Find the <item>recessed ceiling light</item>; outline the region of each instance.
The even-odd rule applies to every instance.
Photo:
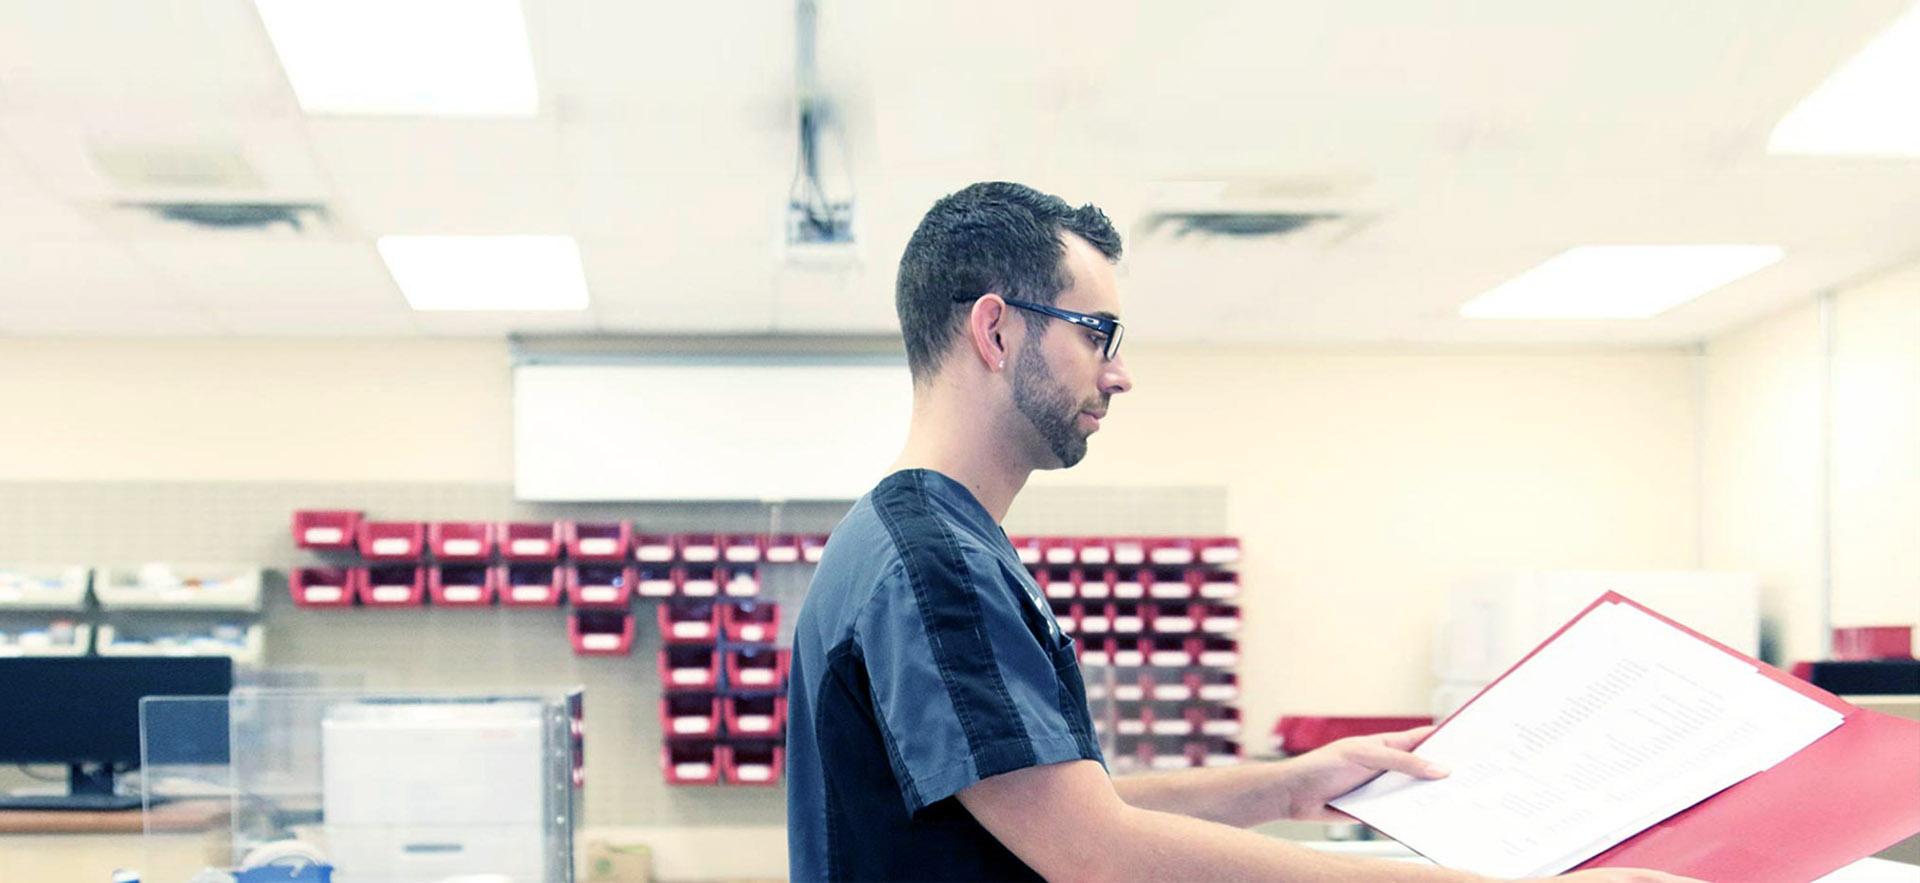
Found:
[[[1460,307],[1462,317],[1495,319],[1647,319],[1779,261],[1785,252],[1780,247],[1767,245],[1597,245],[1573,247]]]
[[[1827,78],[1776,125],[1768,141],[1769,153],[1868,156],[1920,156],[1920,112],[1916,111],[1916,93],[1920,86],[1920,4],[1916,4]]]
[[[553,311],[586,309],[589,301],[579,250],[574,238],[564,236],[382,236],[377,242],[378,251],[411,307],[424,311]]]
[[[309,113],[347,115],[533,116],[538,110],[537,85],[519,0],[255,0],[261,18],[302,107]]]

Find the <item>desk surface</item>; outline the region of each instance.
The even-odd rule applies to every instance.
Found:
[[[23,810],[0,810],[0,834],[55,833],[143,833],[146,829],[141,809],[110,811]],[[224,824],[230,805],[224,800],[188,800],[165,803],[151,814],[156,831],[193,831]]]

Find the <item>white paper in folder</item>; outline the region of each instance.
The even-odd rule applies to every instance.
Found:
[[[1331,803],[1444,866],[1500,877],[1551,875],[1567,870],[1647,827],[1790,756],[1841,724],[1841,715],[1761,675],[1754,668],[1629,605],[1609,602],[1595,608],[1444,724],[1414,752],[1453,771],[1446,779],[1425,781],[1390,772]]]

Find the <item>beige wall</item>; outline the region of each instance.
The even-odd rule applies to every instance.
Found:
[[[0,339],[0,480],[235,480],[508,481],[511,477],[511,388],[507,345],[502,341],[106,340]]]
[[[1517,567],[1676,568],[1696,563],[1695,386],[1692,357],[1678,351],[1457,353],[1142,348],[1129,353],[1139,388],[1119,401],[1085,465],[1035,481],[1100,485],[1219,485],[1229,489],[1229,524],[1248,544],[1245,652],[1246,712],[1255,746],[1278,713],[1421,713],[1429,707],[1431,628],[1441,595],[1454,581],[1480,570]],[[507,480],[511,478],[509,361],[504,344],[479,342],[15,341],[0,343],[0,408],[37,432],[0,436],[0,479]]]
[[[1763,577],[1767,613],[1779,630],[1781,657],[1790,660],[1815,658],[1821,650],[1821,584],[1830,572],[1832,621],[1835,626],[1920,623],[1920,264],[1833,294],[1830,375],[1818,303],[1808,303],[1725,335],[1709,343],[1704,442],[1705,555],[1708,567],[1754,570]]]
[[[1229,523],[1246,542],[1245,714],[1259,746],[1279,713],[1420,714],[1430,709],[1432,629],[1443,595],[1451,584],[1478,571],[1508,568],[1686,568],[1696,561],[1693,357],[1680,351],[1492,354],[1221,350],[1139,351],[1131,360],[1137,389],[1118,400],[1086,463],[1070,473],[1041,475],[1040,482],[1219,484],[1229,487]]]

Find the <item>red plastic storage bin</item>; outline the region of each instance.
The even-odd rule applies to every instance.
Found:
[[[623,561],[627,556],[631,540],[631,527],[625,522],[603,522],[583,521],[570,523],[567,528],[565,542],[567,556],[575,561],[587,561],[606,562]]]
[[[362,558],[369,561],[413,561],[422,557],[425,546],[425,525],[420,522],[385,522],[363,521],[360,525],[358,548]]]
[[[1063,632],[1070,635],[1077,634],[1079,630],[1079,625],[1076,613],[1076,606],[1073,602],[1054,599],[1048,602],[1051,613]]]
[[[1118,580],[1115,571],[1109,568],[1099,568],[1097,569],[1083,569],[1078,589],[1078,597],[1089,600],[1105,600],[1114,597],[1114,587]]]
[[[1078,563],[1079,557],[1078,547],[1080,542],[1074,538],[1058,537],[1040,538],[1041,556],[1041,563],[1051,566],[1073,565]]]
[[[1155,635],[1177,635],[1184,636],[1195,632],[1199,627],[1198,605],[1192,606],[1179,602],[1167,603],[1148,604],[1148,609],[1151,615],[1148,626]]]
[[[718,569],[710,567],[680,567],[680,575],[677,581],[678,593],[683,596],[691,598],[715,598],[719,593],[721,574]]]
[[[1201,631],[1211,635],[1232,635],[1239,631],[1241,622],[1239,608],[1230,605],[1214,603],[1199,605],[1200,625]]]
[[[1147,643],[1146,652],[1147,657],[1146,662],[1150,665],[1163,668],[1184,668],[1195,664],[1195,648],[1191,640],[1178,637],[1155,637]]]
[[[784,689],[788,663],[787,651],[766,647],[744,647],[731,649],[726,652],[726,671],[729,688],[736,691],[780,691]]]
[[[688,563],[717,563],[721,555],[718,534],[682,534],[677,537],[676,543],[678,548],[679,560]]]
[[[293,513],[292,532],[295,543],[300,548],[318,550],[352,550],[355,546],[363,513],[359,511],[337,510],[297,510]]]
[[[634,569],[620,564],[606,564],[582,563],[564,567],[567,594],[571,604],[577,607],[606,607],[623,609],[628,605],[634,582]]]
[[[773,535],[767,539],[764,560],[770,564],[800,563],[802,554],[801,539],[793,534]]]
[[[1240,590],[1239,574],[1231,571],[1206,571],[1198,575],[1198,594],[1203,599],[1219,601],[1233,600],[1239,596]]]
[[[713,692],[718,688],[720,664],[718,651],[712,645],[670,645],[659,651],[659,670],[664,690],[670,692]]]
[[[1894,660],[1913,658],[1913,626],[1858,626],[1832,628],[1833,659],[1839,661]]]
[[[759,596],[761,589],[761,582],[758,568],[754,566],[742,566],[737,565],[718,568],[715,577],[721,585],[723,594],[731,598],[743,598]]]
[[[668,739],[714,739],[720,734],[721,702],[714,694],[700,693],[699,694],[667,695],[662,698],[660,716],[662,731]]]
[[[1141,577],[1147,583],[1147,597],[1158,600],[1178,600],[1191,598],[1195,593],[1194,583],[1190,580],[1186,568],[1152,568]]]
[[[1124,567],[1137,567],[1147,563],[1146,540],[1128,537],[1129,538],[1111,538],[1110,542],[1113,565]]]
[[[666,564],[635,565],[634,572],[634,593],[642,597],[651,598],[665,598],[674,596],[678,590],[678,570]]]
[[[632,540],[633,557],[638,562],[648,564],[670,564],[675,560],[676,550],[673,536],[668,534],[635,533]]]
[[[1138,569],[1118,570],[1113,585],[1113,598],[1117,600],[1136,600],[1144,598],[1146,593],[1146,585],[1152,580],[1152,572]]]
[[[1112,655],[1113,643],[1109,640],[1095,639],[1090,635],[1084,640],[1080,640],[1076,651],[1080,664],[1084,666],[1104,667],[1112,665]]]
[[[1201,564],[1220,566],[1238,563],[1241,558],[1241,546],[1238,538],[1222,537],[1203,538],[1195,542],[1197,558]]]
[[[1112,548],[1109,539],[1104,537],[1081,538],[1077,543],[1078,562],[1084,566],[1104,567],[1112,563]]]
[[[429,596],[435,606],[486,606],[491,604],[504,576],[504,569],[479,564],[443,564],[431,568],[429,572]]]
[[[1069,608],[1079,634],[1094,638],[1104,637],[1112,632],[1112,619],[1107,605],[1098,603],[1076,603]]]
[[[1038,537],[1020,537],[1009,537],[1009,541],[1022,564],[1031,567],[1044,564],[1043,539]]]
[[[1146,648],[1150,642],[1127,636],[1116,636],[1112,642],[1112,665],[1117,668],[1133,668],[1147,665],[1147,657]]]
[[[817,564],[821,559],[829,538],[827,535],[814,535],[801,538],[800,543],[802,559],[805,563]]]
[[[304,567],[293,569],[289,575],[289,587],[291,596],[295,604],[302,607],[338,607],[351,606],[355,601],[354,588],[356,582],[351,569],[339,567]]]
[[[626,610],[577,610],[569,618],[569,639],[577,655],[628,655],[634,635],[634,617]]]
[[[734,534],[721,537],[722,560],[731,564],[758,564],[764,556],[765,538],[756,534]]]
[[[730,696],[723,700],[725,729],[727,736],[778,739],[784,735],[786,701],[784,697],[776,695],[756,696]]]
[[[727,641],[742,643],[771,643],[777,638],[779,630],[779,605],[775,603],[764,603],[749,601],[740,601],[721,605],[722,616],[721,626]]]
[[[558,560],[562,551],[567,530],[566,522],[509,522],[501,525],[498,536],[501,555],[505,560],[513,562],[544,562]]]
[[[1077,567],[1049,565],[1038,569],[1036,579],[1045,597],[1052,599],[1071,599],[1077,597],[1082,575]]]
[[[1233,668],[1238,666],[1239,655],[1236,643],[1230,639],[1218,637],[1188,639],[1188,649],[1193,655],[1195,664],[1215,668]]]
[[[1204,735],[1220,738],[1238,738],[1242,732],[1242,721],[1240,709],[1230,706],[1197,706],[1188,710],[1188,715],[1195,720],[1197,731]]]
[[[1109,605],[1109,615],[1111,619],[1113,632],[1117,635],[1138,635],[1146,630],[1146,609],[1141,603],[1119,601]]]
[[[355,570],[356,593],[362,606],[373,607],[406,607],[419,606],[425,597],[426,581],[426,568],[418,565],[375,565]]]
[[[728,785],[749,785],[768,786],[776,784],[781,778],[783,747],[771,741],[725,743],[719,747],[723,778]]]
[[[428,543],[436,560],[447,562],[483,562],[491,559],[494,549],[494,526],[489,522],[437,522],[430,525],[428,531]]]
[[[674,600],[661,604],[656,614],[663,642],[670,644],[696,644],[711,645],[720,638],[720,606],[710,601],[703,602]]]
[[[504,565],[505,575],[500,588],[500,603],[505,606],[554,606],[558,604],[564,592],[564,570],[557,565],[545,563],[537,564],[520,563]]]
[[[1158,566],[1185,566],[1196,562],[1195,545],[1191,539],[1176,537],[1149,538],[1146,542],[1147,563]]]
[[[665,779],[669,785],[713,785],[719,782],[721,767],[718,744],[712,741],[680,740],[668,740],[663,749],[663,763]]]

